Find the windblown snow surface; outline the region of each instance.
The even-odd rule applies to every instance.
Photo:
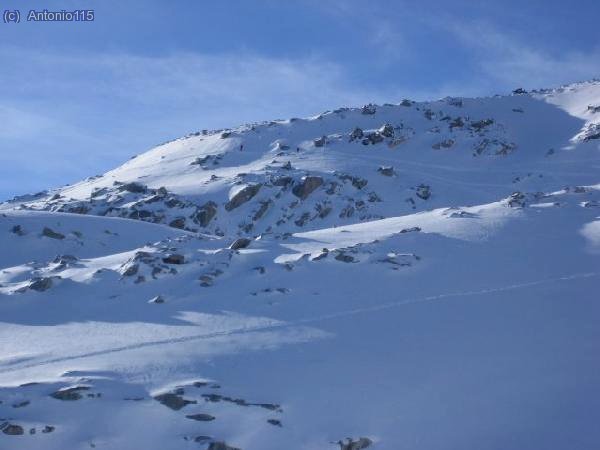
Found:
[[[111,171],[76,184],[13,199],[0,205],[0,449],[312,450],[565,449],[600,449],[600,82],[592,81],[554,89],[485,98],[458,98],[338,109],[313,117],[247,125],[234,129],[198,132],[157,147]]]

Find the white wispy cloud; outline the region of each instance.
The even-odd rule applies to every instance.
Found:
[[[562,84],[589,79],[600,76],[600,47],[596,47],[589,51],[567,51],[557,52],[550,48],[542,48],[533,46],[508,31],[502,30],[489,23],[480,21],[465,23],[447,22],[446,28],[458,39],[460,44],[473,52],[471,57],[481,72],[481,76],[488,86],[510,87],[523,86],[534,88],[551,87]]]

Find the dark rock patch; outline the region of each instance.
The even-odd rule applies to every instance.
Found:
[[[196,401],[184,399],[182,396],[174,393],[164,393],[154,397],[155,400],[171,409],[176,411],[181,409],[189,404],[196,404]]]
[[[355,441],[350,438],[346,438],[346,442],[338,441],[338,445],[340,446],[340,450],[362,450],[367,448],[371,446],[373,442],[369,438],[362,437]]]
[[[18,435],[22,435],[24,434],[24,430],[22,426],[14,424],[6,423],[0,425],[0,428],[4,434],[9,435],[15,436]]]
[[[185,258],[183,255],[179,254],[171,254],[161,259],[165,264],[180,265],[185,263]]]
[[[372,115],[376,113],[376,106],[372,104],[366,104],[368,105],[364,105],[361,109],[361,114],[366,115]]]
[[[313,142],[315,147],[323,147],[326,145],[327,141],[326,135],[321,137],[316,139],[315,138]]]
[[[302,183],[297,185],[292,189],[292,193],[296,196],[304,200],[314,191],[323,184],[323,178],[316,176],[307,176],[303,178]]]
[[[259,191],[262,185],[260,184],[256,184],[252,185],[248,185],[235,194],[225,205],[225,210],[230,211],[238,207],[247,202],[255,196]]]
[[[49,238],[61,240],[65,238],[66,237],[62,233],[56,232],[50,228],[45,226],[42,232],[42,235]]]
[[[229,247],[229,249],[234,250],[242,249],[246,248],[250,245],[251,241],[250,239],[241,237],[235,240]]]
[[[393,166],[381,166],[378,168],[378,172],[383,175],[386,176],[393,176],[395,173]]]
[[[207,450],[241,450],[241,449],[227,445],[225,442],[219,441],[214,441],[216,442],[211,442]]]
[[[197,413],[199,414],[187,415],[186,414],[186,418],[197,421],[208,422],[206,421],[211,421],[215,420],[215,417],[209,414]]]
[[[74,401],[79,400],[84,397],[81,393],[82,391],[86,391],[91,388],[87,386],[76,386],[74,387],[62,389],[49,395],[53,398],[64,401]]]
[[[267,422],[273,426],[282,427],[282,422],[280,420],[274,419],[268,419]]]

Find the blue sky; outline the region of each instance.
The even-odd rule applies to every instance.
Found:
[[[200,129],[225,127],[253,121],[309,115],[340,106],[356,106],[368,102],[397,102],[403,98],[424,99],[453,95],[488,95],[507,92],[516,87],[536,88],[600,77],[600,35],[596,19],[600,16],[600,4],[596,1],[379,1],[287,1],[101,0],[1,0],[0,9],[93,9],[97,15],[94,23],[0,23],[0,199],[63,184],[103,172],[157,144]]]

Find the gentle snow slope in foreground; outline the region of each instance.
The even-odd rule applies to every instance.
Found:
[[[600,445],[599,289],[600,285],[600,83],[590,82],[535,93],[480,99],[456,99],[336,110],[310,119],[297,119],[196,134],[162,145],[110,172],[72,185],[0,204],[0,449],[207,449],[214,450],[509,449],[597,449]]]

